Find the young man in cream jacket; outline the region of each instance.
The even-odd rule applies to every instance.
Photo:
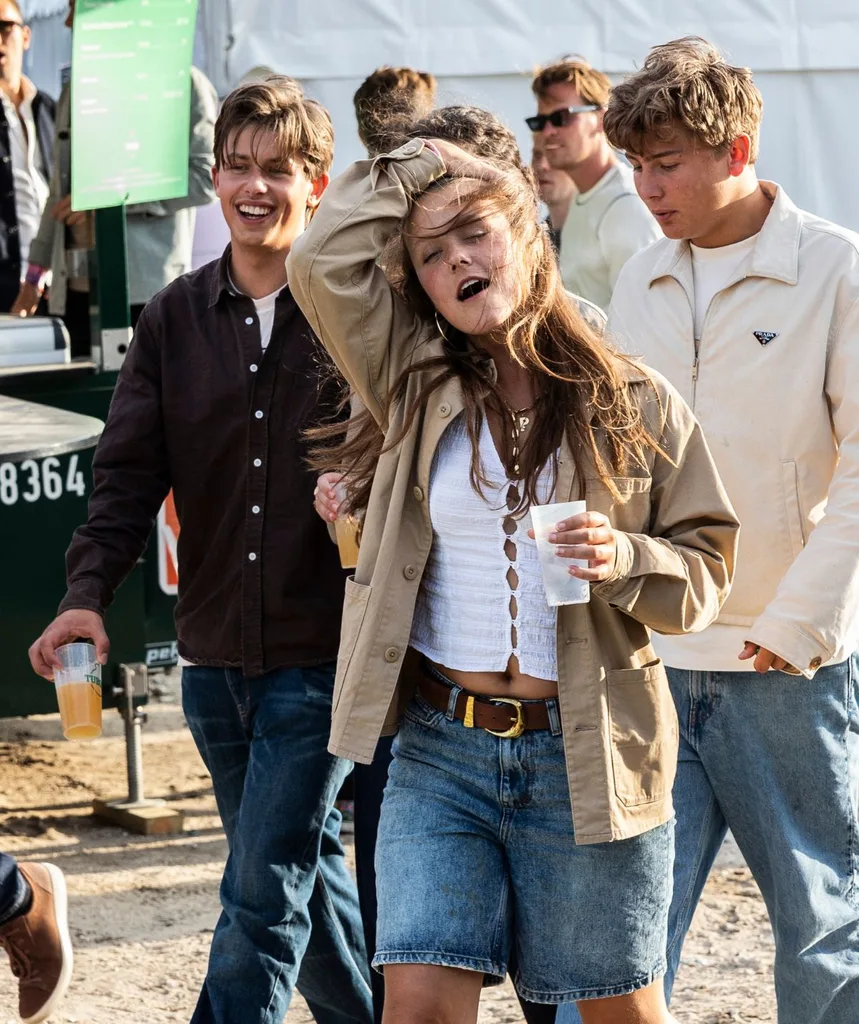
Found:
[[[695,636],[653,638],[668,669],[681,727],[680,759],[674,795],[678,823],[674,899],[669,930],[669,990],[696,904],[727,828],[731,829],[764,895],[776,938],[775,976],[780,1024],[844,1024],[859,1021],[859,709],[857,705],[856,625],[859,618],[859,236],[796,208],[780,186],[757,180],[754,168],[763,103],[748,69],[729,66],[714,47],[700,39],[683,39],[653,49],[639,72],[614,90],[605,118],[606,136],[632,160],[637,190],[667,236],[626,263],[614,292],[608,328],[623,346],[663,373],[688,401],[702,425],[741,525],[740,552],[733,590],[716,623]]]
[[[630,257],[660,237],[659,226],[636,194],[631,168],[619,161],[603,130],[603,115],[612,89],[608,77],[582,60],[565,59],[540,69],[531,86],[537,100],[538,114],[525,119],[551,167],[566,174],[575,190],[560,231],[560,268],[565,288],[606,310],[620,270]]]

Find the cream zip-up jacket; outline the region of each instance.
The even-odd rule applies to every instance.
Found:
[[[722,479],[741,522],[740,550],[732,591],[715,625],[688,645],[694,660],[678,667],[707,669],[707,643],[712,640],[712,652],[732,650],[734,659],[747,640],[777,653],[809,679],[822,664],[841,661],[855,649],[859,596],[859,235],[796,208],[780,186],[763,182],[773,204],[750,256],[708,306],[696,355],[693,327],[694,287],[689,242],[664,239],[632,258],[622,271],[613,296],[608,329],[614,341],[664,374],[690,405],[705,432]],[[686,641],[678,637],[670,646],[679,652]],[[710,669],[726,669],[721,660]]]
[[[594,471],[579,481],[566,443],[561,448],[555,500],[584,496],[588,508],[606,513],[618,532],[618,557],[613,577],[593,587],[591,603],[559,608],[557,635],[560,710],[576,841],[585,844],[635,836],[670,819],[678,740],[676,716],[664,669],[650,646],[649,627],[673,633],[705,628],[715,617],[729,587],[738,526],[698,426],[686,405],[662,378],[643,368],[623,363],[623,368],[653,435],[665,446],[669,459],[650,454],[646,464],[615,480],[622,497],[617,501]],[[416,140],[385,156],[355,164],[330,185],[309,227],[294,244],[287,265],[290,291],[358,396],[388,436],[398,432],[406,413],[427,383],[429,370],[411,375],[404,403],[387,411],[390,389],[406,365],[443,354],[443,342],[435,325],[416,316],[394,293],[376,260],[409,211],[412,197],[445,172],[442,159]],[[365,517],[357,569],[347,585],[333,701],[330,751],[356,761],[371,762],[381,732],[393,732],[417,682],[414,652],[409,646],[415,603],[433,539],[427,498],[433,457],[444,431],[465,406],[461,386],[455,378],[435,391],[400,444],[380,456]]]

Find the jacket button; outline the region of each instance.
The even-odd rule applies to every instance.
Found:
[[[400,653],[398,649],[393,647],[390,647],[385,650],[384,656],[386,661],[390,663],[396,662],[400,658]]]
[[[809,665],[809,669],[814,670],[818,669],[822,663],[822,658],[818,656],[810,661]]]
[[[447,403],[441,403],[438,408],[438,412],[441,417],[444,418],[450,415],[451,411],[451,406]]]
[[[418,486],[413,487],[413,495],[416,501],[421,502],[424,500],[424,491]]]
[[[413,580],[417,575],[417,570],[415,566],[411,565],[407,565],[403,570],[403,574],[407,580]]]
[[[401,153],[404,155],[413,155],[417,153],[419,148],[420,148],[419,143],[413,142],[409,142],[408,144],[402,147]]]

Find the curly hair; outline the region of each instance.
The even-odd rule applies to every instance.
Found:
[[[640,154],[645,136],[665,141],[681,130],[711,149],[723,150],[742,134],[750,138],[750,164],[758,157],[760,127],[763,111],[763,101],[749,68],[730,65],[714,45],[699,37],[689,36],[652,48],[640,71],[615,87],[604,117],[604,127],[610,144],[622,150]]]
[[[436,92],[436,79],[431,73],[404,67],[382,66],[369,75],[357,90],[353,98],[359,135],[371,156],[389,151],[392,126],[421,117],[430,111],[435,104]]]
[[[503,168],[517,168],[523,166],[516,135],[495,116],[480,107],[465,105],[453,105],[435,110],[408,125],[404,125],[397,132],[393,142],[397,145],[416,138],[435,138],[451,142]]]

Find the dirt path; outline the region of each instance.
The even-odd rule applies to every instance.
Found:
[[[208,947],[218,912],[217,888],[227,850],[207,775],[175,707],[152,707],[153,727],[146,732],[144,755],[148,794],[164,797],[186,812],[186,832],[174,838],[136,837],[98,823],[90,813],[91,798],[122,796],[126,782],[122,739],[112,737],[76,745],[48,737],[58,736],[57,722],[46,718],[25,726],[2,722],[0,749],[0,848],[22,859],[48,859],[60,865],[68,876],[76,967],[72,989],[62,1009],[52,1020],[69,1024],[150,1024],[188,1020],[205,970]],[[772,944],[762,902],[747,870],[724,860],[711,879],[688,941],[674,1006],[680,1024],[776,1024],[771,989]],[[484,994],[480,1024],[503,1024],[522,1021],[510,984]],[[14,980],[0,965],[0,1024],[16,1021]],[[288,1014],[288,1024],[312,1021],[298,998]]]

